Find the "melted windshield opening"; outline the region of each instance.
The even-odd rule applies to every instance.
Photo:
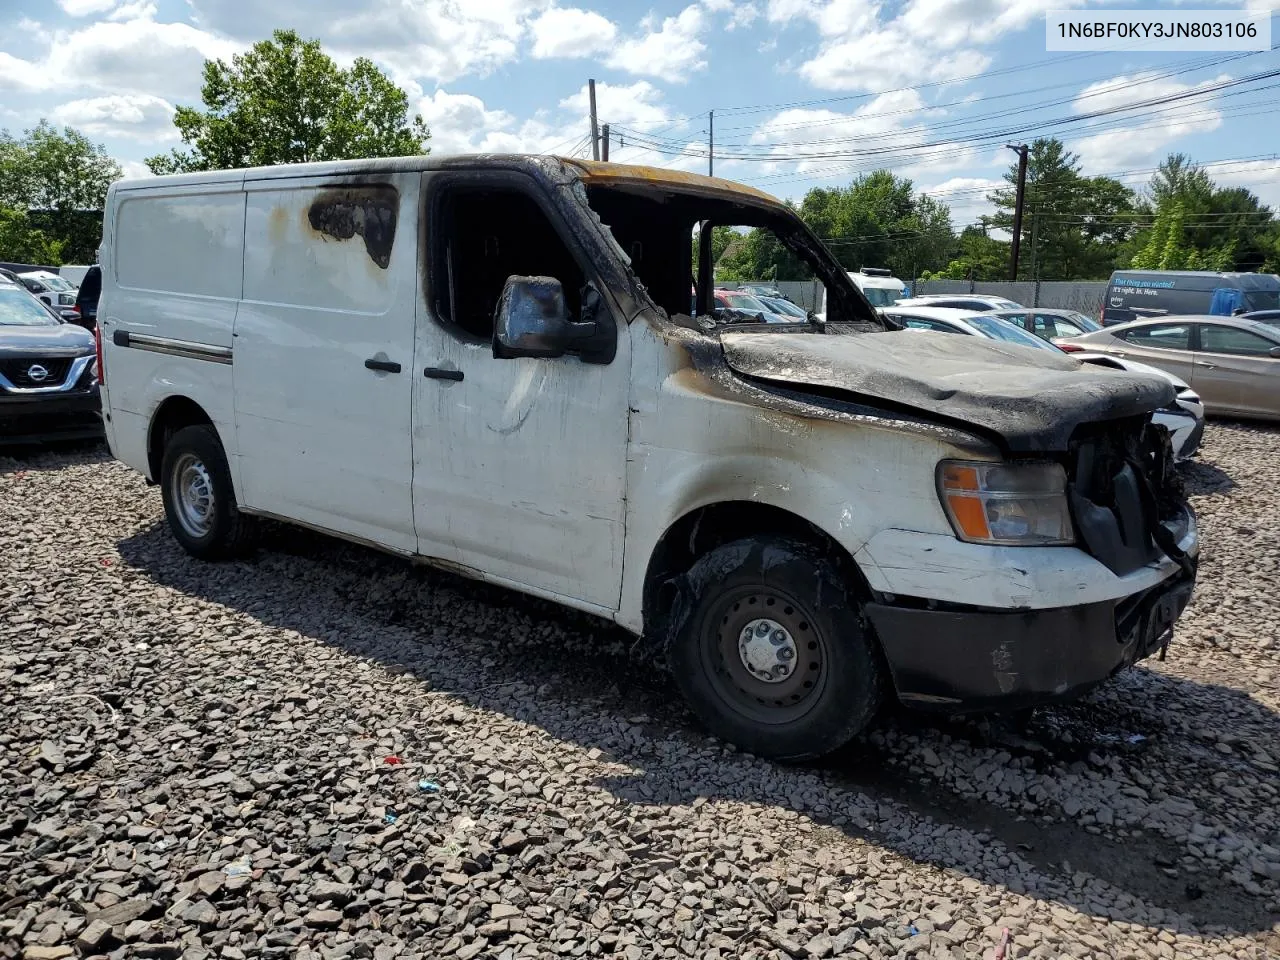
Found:
[[[718,323],[764,323],[782,329],[808,329],[813,326],[788,311],[776,310],[755,296],[747,309],[716,301],[729,283],[766,282],[779,287],[801,311],[826,312],[827,321],[885,326],[828,250],[789,209],[759,201],[738,200],[645,184],[633,187],[588,185],[586,191],[590,206],[610,230],[650,297],[670,316],[695,315]]]

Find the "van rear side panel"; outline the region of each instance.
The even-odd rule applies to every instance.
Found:
[[[229,455],[235,455],[235,435],[232,397],[233,329],[242,283],[245,196],[238,180],[118,189],[112,195],[102,254],[102,294],[99,311],[106,375],[104,406],[112,416],[109,433],[114,454],[147,476],[146,433],[160,403],[171,397],[184,397],[198,404],[213,422]]]

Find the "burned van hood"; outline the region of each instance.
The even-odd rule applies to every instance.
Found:
[[[1101,372],[1067,356],[970,336],[919,331],[889,331],[855,335],[725,332],[720,337],[726,363],[738,375],[783,386],[842,396],[857,402],[900,412],[907,411],[993,438],[1011,453],[1065,451],[1074,429],[1081,424],[1146,414],[1172,402],[1176,393],[1167,380],[1116,371]]]

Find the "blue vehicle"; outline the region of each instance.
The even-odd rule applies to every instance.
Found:
[[[1273,274],[1196,271],[1115,271],[1111,277],[1105,297],[1101,320],[1104,326],[1161,316],[1200,315],[1230,316],[1255,311],[1280,309],[1280,276]]]

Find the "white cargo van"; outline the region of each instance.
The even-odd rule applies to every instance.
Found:
[[[859,267],[859,271],[849,273],[849,277],[872,305],[876,307],[884,307],[892,305],[896,301],[909,296],[908,288],[901,280],[893,276],[890,270],[882,268]]]
[[[276,517],[592,612],[643,636],[712,731],[764,756],[802,759],[838,748],[871,721],[884,697],[949,711],[1022,706],[1076,695],[1165,645],[1193,587],[1197,549],[1195,520],[1176,486],[1167,436],[1149,417],[1173,397],[1166,381],[1089,368],[1068,357],[974,338],[900,331],[874,311],[835,259],[788,207],[748,187],[678,172],[552,158],[487,156],[350,162],[172,176],[114,184],[106,204],[99,320],[103,404],[112,454],[159,484],[171,532],[192,556],[215,561],[249,549],[256,517]],[[710,232],[716,225],[762,227],[826,286],[827,322],[768,326],[714,310]],[[689,298],[694,229],[701,231],[694,314]]]

